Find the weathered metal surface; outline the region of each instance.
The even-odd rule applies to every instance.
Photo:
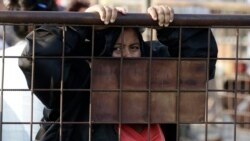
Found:
[[[176,122],[176,118],[177,118],[176,114],[177,110],[176,103],[177,93],[175,92],[152,92],[151,101],[151,115],[150,113],[151,118],[151,122],[154,123],[167,123]]]
[[[180,94],[180,103],[179,118],[180,122],[187,123],[197,123],[204,122],[205,114],[205,92],[188,92],[184,92]]]
[[[205,91],[207,71],[206,61],[199,61],[195,60],[191,61],[181,61],[180,66],[178,66],[178,61],[174,60],[161,60],[153,59],[151,62],[147,59],[123,59],[122,63],[120,59],[94,59],[92,65],[92,111],[92,122],[104,122],[115,123],[119,122],[126,123],[173,123],[178,121],[181,122],[190,122],[198,123],[204,121],[205,113]]]
[[[203,89],[204,91],[206,84],[205,86],[206,82],[207,72],[208,67],[206,65],[206,61],[194,61],[186,60],[188,61],[183,61],[181,62],[180,77],[180,89],[185,90],[199,90]]]

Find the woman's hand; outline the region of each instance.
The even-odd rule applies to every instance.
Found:
[[[167,27],[169,24],[170,23],[173,21],[174,17],[174,12],[172,8],[168,6],[158,5],[160,6],[153,6],[149,7],[147,11],[148,11],[148,12],[151,16],[153,20],[157,21],[158,19],[158,22],[159,26],[163,26]]]
[[[107,6],[99,5],[95,5],[93,6],[92,6],[88,8],[87,8],[85,12],[95,12],[99,13],[101,21],[105,22],[103,23],[105,24],[114,23],[117,17],[118,13],[118,12],[124,14],[128,13],[127,12],[126,8],[122,7],[115,7]]]
[[[88,8],[87,8],[85,12],[97,12],[100,16],[101,21],[105,22],[103,23],[105,24],[114,23],[117,17],[118,13],[126,14],[127,13],[127,9],[123,7],[114,7],[102,5],[95,5]],[[164,26],[166,27],[173,21],[174,17],[174,12],[172,8],[168,6],[165,6],[162,5],[158,6],[153,6],[149,7],[147,11],[151,16],[153,20],[158,21],[159,26]]]

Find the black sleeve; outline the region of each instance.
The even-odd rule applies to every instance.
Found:
[[[172,57],[178,57],[179,53],[180,53],[182,58],[183,57],[207,58],[210,57],[209,66],[209,79],[211,79],[214,77],[216,61],[218,51],[216,42],[214,37],[211,31],[209,32],[209,28],[184,28],[181,30],[178,28],[164,28],[162,29],[158,29],[157,32],[157,36],[159,41],[164,44],[168,46],[168,48],[169,52]],[[179,52],[179,46],[181,46],[181,51]],[[209,33],[210,33],[210,37],[209,37]],[[210,38],[210,41],[208,41],[209,39]]]
[[[22,56],[19,60],[19,66],[23,72],[26,78],[29,88],[40,89],[60,89],[62,77],[63,75],[63,82],[65,83],[69,76],[72,64],[72,59],[62,59],[62,56],[73,56],[79,48],[83,47],[78,45],[89,35],[89,28],[75,28],[67,27],[64,34],[62,27],[48,26],[45,27],[41,27],[37,29],[26,37],[27,44],[22,54]],[[35,93],[42,102],[48,107],[52,106],[57,103],[50,99],[58,99],[58,92],[50,91],[44,91],[36,90]],[[63,49],[63,35],[65,38],[65,45]],[[89,49],[87,49],[87,53],[83,54],[89,54]],[[32,75],[34,76],[32,81]],[[34,45],[34,50],[32,49]],[[88,64],[86,68],[87,70]]]

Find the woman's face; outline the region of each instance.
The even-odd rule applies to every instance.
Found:
[[[114,49],[112,55],[114,57],[139,57],[141,56],[140,43],[137,35],[135,31],[131,28],[127,28],[125,29],[124,30],[122,34],[120,34],[120,35],[114,46]]]

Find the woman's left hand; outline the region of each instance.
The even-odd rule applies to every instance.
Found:
[[[151,16],[153,20],[157,21],[158,19],[158,22],[159,26],[163,26],[166,27],[170,24],[169,23],[173,22],[174,16],[174,12],[172,8],[168,6],[158,5],[160,6],[153,6],[149,7],[147,11],[148,11],[148,12]]]

